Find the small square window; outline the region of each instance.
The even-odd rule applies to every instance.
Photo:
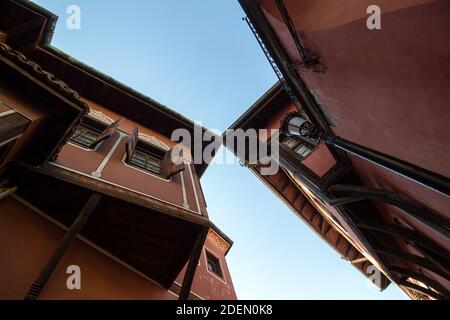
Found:
[[[283,146],[284,145],[299,155],[302,160],[307,158],[314,150],[316,146],[301,139],[297,139],[292,137],[286,137],[282,142]]]
[[[222,279],[224,279],[222,270],[220,262],[220,260],[215,256],[209,252],[205,250],[206,254],[207,263],[207,267],[209,271]]]
[[[295,139],[291,138],[286,138],[283,142],[283,144],[287,146],[288,148],[293,149],[298,143]]]
[[[101,133],[101,131],[89,126],[82,124],[77,127],[75,132],[70,139],[70,141],[74,143],[83,147],[90,148],[92,144],[93,144]]]
[[[306,158],[311,154],[312,150],[312,149],[305,145],[299,145],[295,150],[304,160]]]
[[[139,168],[155,174],[160,175],[161,173],[161,167],[162,157],[156,154],[155,154],[148,150],[139,149],[135,149],[135,150],[129,162],[129,164]]]

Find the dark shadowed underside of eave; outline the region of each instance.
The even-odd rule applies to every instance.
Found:
[[[179,274],[188,260],[199,233],[204,226],[166,214],[162,211],[155,210],[104,194],[101,201],[80,233],[83,237],[109,254],[117,258],[129,266],[168,289]],[[18,189],[16,195],[59,223],[67,227],[71,226],[94,190],[58,179],[18,165],[10,165],[4,173],[7,180],[14,181]]]
[[[348,261],[352,261],[364,258],[364,256],[331,225],[326,220],[310,202],[289,177],[284,170],[279,170],[277,174],[265,176],[260,175],[257,168],[253,168],[252,171],[263,180],[268,187],[279,197],[284,201],[289,208],[305,221],[305,223],[333,248],[339,253],[342,258]],[[361,272],[364,276],[369,277],[372,273],[368,268],[373,264],[368,261],[364,261],[352,265]],[[385,289],[389,284],[389,280],[383,276],[383,280],[381,284],[381,289]]]

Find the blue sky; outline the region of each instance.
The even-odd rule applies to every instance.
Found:
[[[60,17],[52,44],[63,51],[168,106],[193,120],[200,121],[207,127],[223,131],[276,82],[276,77],[245,22],[241,20],[244,14],[236,0],[131,0],[127,1],[89,0],[35,0],[36,3],[48,9]],[[201,179],[211,219],[236,242],[227,258],[239,299],[405,299],[405,295],[393,285],[383,292],[368,283],[362,275],[317,236],[245,168],[235,165],[212,165]],[[67,7],[74,4],[81,8],[81,30],[66,29]]]

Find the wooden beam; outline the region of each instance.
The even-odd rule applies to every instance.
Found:
[[[417,232],[410,229],[397,226],[392,226],[377,224],[360,223],[357,225],[361,228],[375,231],[403,238],[403,239],[422,246],[426,248],[445,259],[450,261],[450,256],[447,250],[437,245],[433,242],[422,236]]]
[[[365,197],[349,196],[347,197],[340,197],[334,198],[330,200],[329,204],[333,206],[338,205],[342,205],[350,203],[352,203],[364,200],[366,199]]]
[[[1,188],[0,186],[0,200],[5,198],[9,196],[17,191],[17,187],[7,188]]]
[[[51,257],[29,289],[23,300],[35,300],[41,293],[58,264],[67,251],[68,248],[89,218],[97,206],[103,195],[97,193],[93,193],[81,211],[78,217],[68,230],[63,238],[54,251]]]
[[[0,117],[0,145],[7,141],[11,140],[13,138],[18,136],[24,132],[30,123],[30,121],[18,113],[16,112],[12,112]]]
[[[399,193],[386,190],[376,189],[362,186],[344,185],[333,185],[328,188],[328,190],[331,194],[342,196],[342,198],[336,198],[331,201],[331,204],[346,201],[346,203],[360,201],[365,199],[387,204],[397,207],[409,216],[421,222],[426,225],[434,231],[439,233],[448,239],[450,239],[450,220],[435,214],[414,199]],[[354,200],[347,199],[352,197]]]
[[[261,176],[259,172],[255,169],[251,169],[260,180],[278,196],[285,201],[288,205],[303,221],[309,225],[314,232],[323,240],[327,243],[343,258],[348,261],[352,258],[347,257],[346,253],[350,250],[354,250],[358,251],[351,242],[350,242],[337,231],[338,237],[333,241],[324,235],[311,221],[311,219],[303,212],[308,208],[313,208],[315,214],[321,216],[307,198],[300,208],[293,206],[280,191],[278,186],[273,180],[268,178],[275,176]],[[379,289],[384,290],[390,283],[389,277],[383,273],[387,272],[382,260],[378,257],[363,233],[360,238],[368,250],[372,255],[380,264],[383,271],[381,274],[382,278],[382,283]],[[284,167],[285,163],[281,163],[283,169],[279,171],[278,175],[290,172],[304,184],[306,188],[307,188],[314,193],[316,197],[323,201],[328,202],[329,198],[325,195],[316,193],[314,185],[302,180],[302,176],[291,172],[296,172],[288,167]],[[344,206],[339,206],[338,210],[343,216],[346,221],[350,221],[353,230],[360,236],[362,230],[356,229],[356,223],[351,220],[351,217]],[[359,265],[354,265],[366,278],[368,276],[364,269]],[[344,249],[341,249],[341,244],[343,240],[346,244]],[[354,249],[344,250],[350,247]],[[284,160],[281,157],[281,162]],[[289,178],[285,177],[290,181]]]
[[[195,169],[196,168],[192,168],[191,172],[193,176],[194,186],[197,192],[199,200],[200,206],[200,210],[203,216],[207,217],[208,219],[207,204],[204,195],[202,187],[200,183],[200,180]],[[185,164],[190,166],[192,164]]]
[[[192,284],[201,254],[207,234],[208,234],[208,228],[203,228],[203,229],[198,237],[191,254],[185,274],[179,297],[179,300],[188,300],[192,285]]]
[[[432,252],[419,244],[415,243],[410,243],[411,247],[412,246],[418,251],[435,266],[440,269],[444,272],[450,275],[450,271],[448,267],[448,261],[446,261],[437,256]]]
[[[107,195],[141,206],[178,218],[197,224],[204,226],[209,227],[210,223],[208,218],[182,208],[176,206],[172,204],[163,202],[145,195],[139,194],[131,190],[128,190],[121,186],[111,184],[106,181],[95,179],[92,177],[60,168],[50,164],[37,168],[21,163],[20,165],[30,170],[56,178],[91,190],[97,192]]]
[[[396,283],[401,286],[414,290],[420,293],[428,296],[435,299],[440,300],[444,300],[444,297],[443,297],[439,294],[431,290],[424,288],[420,286],[407,281],[406,279],[401,279]]]
[[[369,260],[365,257],[357,259],[351,261],[351,264],[355,264],[368,261]]]
[[[380,254],[387,257],[416,265],[418,267],[426,269],[445,278],[450,278],[450,271],[444,269],[439,266],[435,265],[434,262],[420,256],[406,252],[389,250],[390,251],[376,249],[375,251]]]
[[[391,265],[390,270],[402,276],[413,279],[417,281],[419,281],[424,284],[428,287],[433,289],[441,295],[447,299],[450,299],[450,292],[441,284],[435,280],[426,275],[403,268],[396,266],[392,266]]]

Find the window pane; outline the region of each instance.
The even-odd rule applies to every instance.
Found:
[[[295,140],[291,138],[286,138],[283,142],[283,144],[289,148],[291,148],[291,149],[295,147],[298,142]]]
[[[157,174],[160,174],[161,160],[161,159],[154,156],[149,152],[147,152],[142,150],[136,149],[131,159],[130,160],[130,164],[134,165],[149,172]]]
[[[298,146],[295,150],[297,153],[301,154],[306,150],[307,150],[306,146],[302,145]]]
[[[301,145],[296,151],[298,154],[305,158],[306,157],[310,154],[312,150],[308,147],[305,145]]]
[[[76,129],[76,131],[70,139],[70,141],[75,143],[84,147],[90,147],[92,143],[96,140],[100,133],[100,132],[94,130],[85,126],[81,125],[79,125]]]
[[[135,158],[137,157],[132,157],[130,161],[130,163],[140,166],[144,167],[145,165],[145,161],[144,161],[141,159]]]
[[[282,143],[282,144],[286,146],[295,152],[303,159],[307,158],[312,152],[315,148],[314,145],[307,142],[302,139],[298,138],[289,137],[285,139],[284,139]]]
[[[207,264],[208,270],[218,276],[223,279],[223,274],[220,263],[219,259],[208,252],[206,251]]]

